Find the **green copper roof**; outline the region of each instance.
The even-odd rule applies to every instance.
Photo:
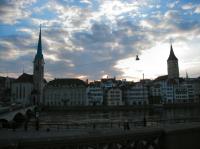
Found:
[[[43,59],[42,48],[41,34],[41,27],[40,25],[40,30],[38,43],[37,52],[35,57],[35,61],[37,59]]]

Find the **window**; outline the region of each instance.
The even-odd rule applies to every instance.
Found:
[[[25,86],[23,86],[23,98],[25,98]]]
[[[20,100],[22,97],[22,87],[20,83],[20,87],[19,96]]]
[[[19,96],[19,90],[17,86],[16,88],[16,98],[20,97]]]

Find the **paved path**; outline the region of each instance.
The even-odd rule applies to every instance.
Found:
[[[186,129],[190,129],[198,127],[200,128],[200,123],[191,123],[189,124],[181,124],[171,125],[167,125],[163,127],[156,127],[136,128],[132,129],[129,131],[125,131],[122,129],[108,129],[76,129],[53,131],[51,130],[48,132],[44,130],[38,130],[40,131],[33,130],[33,129],[26,132],[22,129],[17,129],[14,131],[11,129],[7,129],[9,130],[4,129],[0,130],[0,146],[7,143],[8,144],[12,144],[18,142],[20,142],[20,140],[26,140],[30,141],[31,140],[35,141],[40,140],[38,141],[46,140],[51,141],[58,139],[68,138],[72,139],[81,138],[86,138],[92,136],[97,136],[95,137],[102,136],[114,136],[122,134],[126,134],[133,133],[131,134],[140,133],[145,133],[155,131],[161,131],[164,129],[169,132],[172,131],[177,130],[177,131]]]

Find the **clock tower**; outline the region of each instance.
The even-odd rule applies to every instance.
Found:
[[[41,27],[40,25],[40,30],[38,43],[37,52],[34,59],[33,64],[33,79],[35,95],[35,104],[39,104],[38,105],[42,103],[43,95],[44,79],[44,60],[42,50],[41,32]]]

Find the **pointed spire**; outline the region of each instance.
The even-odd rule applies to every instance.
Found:
[[[37,54],[42,54],[42,48],[41,35],[41,23],[40,25],[40,30],[38,43]]]
[[[186,79],[190,78],[189,77],[187,71],[186,72]]]
[[[42,51],[42,47],[41,34],[41,23],[40,25],[40,30],[38,42],[37,53],[35,57],[35,59],[42,59],[43,57]]]
[[[170,54],[168,60],[168,61],[171,60],[178,60],[174,53],[173,48],[171,43],[170,52]]]

